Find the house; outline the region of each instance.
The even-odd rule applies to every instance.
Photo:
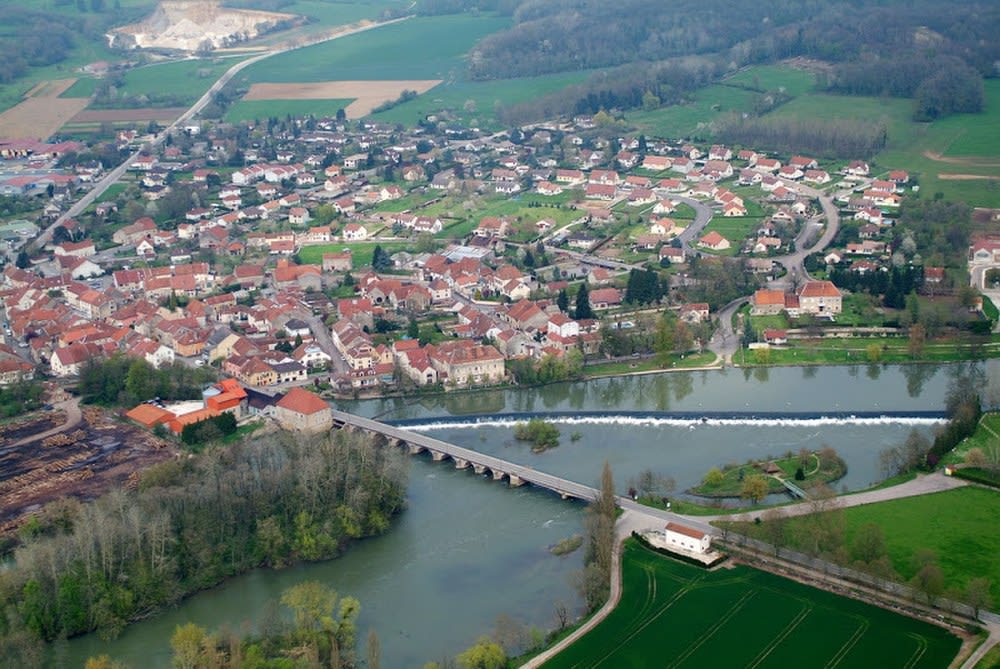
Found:
[[[346,249],[342,252],[324,253],[322,257],[322,268],[323,272],[349,272],[352,267],[352,257],[350,249]]]
[[[646,170],[659,172],[670,168],[672,164],[672,160],[670,157],[653,155],[646,155],[643,160],[641,167]]]
[[[840,313],[842,308],[842,294],[831,281],[808,281],[803,284],[798,293],[800,312],[818,315],[835,315]]]
[[[729,241],[715,230],[703,236],[699,240],[698,245],[717,251],[729,249],[731,245]]]
[[[771,345],[783,345],[788,343],[787,331],[783,329],[765,329],[763,334],[765,342]]]
[[[668,550],[677,550],[699,554],[706,554],[710,550],[711,540],[710,535],[693,528],[673,522],[668,522],[664,528],[663,540]]]
[[[344,241],[362,241],[368,238],[369,233],[367,229],[363,224],[355,223],[349,223],[344,227],[343,234]]]
[[[505,218],[489,217],[483,217],[474,232],[476,236],[481,237],[504,239],[509,231],[509,223]]]
[[[689,303],[681,306],[679,312],[679,316],[682,321],[691,324],[705,322],[709,320],[709,305],[706,303]]]
[[[845,174],[852,176],[862,177],[867,176],[870,172],[870,168],[867,162],[860,160],[852,160],[844,170]]]
[[[286,430],[305,432],[316,432],[328,430],[332,427],[333,420],[331,408],[328,403],[313,393],[301,388],[293,388],[275,404],[274,416],[279,425]]]
[[[589,300],[594,310],[602,310],[617,307],[622,304],[622,293],[616,288],[607,287],[609,288],[602,288],[592,291],[589,295]]]
[[[660,250],[659,255],[659,259],[661,263],[665,260],[673,264],[685,262],[685,254],[683,249],[664,245]]]
[[[781,313],[785,308],[785,294],[779,290],[760,289],[755,292],[751,299],[751,315],[775,315]]]

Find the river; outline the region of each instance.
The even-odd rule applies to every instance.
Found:
[[[930,434],[931,421],[819,420],[786,422],[772,418],[711,421],[640,420],[631,415],[635,411],[720,412],[914,412],[942,410],[951,378],[962,366],[863,366],[660,374],[560,384],[534,389],[506,389],[404,400],[375,400],[339,403],[342,409],[402,422],[438,418],[439,426],[421,426],[435,436],[589,484],[596,485],[603,460],[610,460],[619,489],[643,467],[674,477],[680,491],[697,482],[709,467],[824,444],[833,445],[848,463],[848,475],[838,484],[854,490],[878,480],[877,452],[903,440],[912,428]],[[382,643],[383,667],[412,667],[456,653],[490,630],[498,614],[507,613],[531,625],[551,626],[557,600],[580,608],[570,580],[582,561],[581,551],[560,558],[550,554],[547,547],[582,530],[583,506],[528,487],[515,489],[423,457],[413,458],[408,491],[409,506],[384,536],[359,542],[337,560],[276,571],[260,569],[188,599],[174,609],[129,627],[120,638],[107,643],[90,634],[57,647],[52,666],[81,667],[86,657],[105,652],[136,667],[157,669],[169,667],[169,638],[175,626],[189,620],[209,628],[250,626],[285,588],[306,579],[316,579],[360,600],[359,641],[375,628]],[[539,455],[512,439],[510,421],[468,424],[468,417],[494,413],[608,411],[618,417],[561,425],[561,446]],[[985,377],[995,383],[1000,377],[1000,360],[981,365]]]

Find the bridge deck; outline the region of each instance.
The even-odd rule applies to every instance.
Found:
[[[594,501],[598,495],[598,489],[541,472],[531,467],[520,465],[492,456],[377,421],[334,409],[333,414],[335,422],[384,435],[389,438],[416,445],[433,452],[442,453],[454,459],[466,460],[469,464],[483,466],[491,471],[516,476],[524,482],[565,495],[586,501]],[[710,534],[717,534],[717,529],[704,521],[645,506],[627,497],[617,496],[618,507],[631,511],[654,527],[669,521],[684,524]]]

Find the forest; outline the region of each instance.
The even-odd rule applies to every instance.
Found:
[[[7,84],[26,74],[29,68],[54,65],[67,59],[79,39],[98,42],[104,42],[104,32],[112,25],[129,22],[139,17],[147,8],[138,7],[122,8],[118,2],[112,3],[101,0],[77,0],[77,15],[27,8],[13,2],[0,2],[0,13],[3,17],[3,29],[0,33],[0,84]],[[63,0],[56,0],[55,5],[70,5],[74,3]]]
[[[194,457],[167,462],[145,472],[136,491],[117,490],[85,505],[68,499],[45,508],[23,531],[24,544],[15,552],[13,567],[0,573],[0,596],[5,604],[0,621],[0,666],[40,666],[41,642],[95,630],[109,638],[118,634],[128,622],[258,566],[282,567],[294,562],[335,558],[355,539],[382,533],[404,505],[407,465],[405,456],[370,436],[339,432],[310,438],[284,433],[273,433],[229,446],[216,446]]]
[[[995,76],[994,64],[1000,57],[1000,44],[992,37],[1000,23],[1000,9],[994,3],[917,0],[798,2],[786,0],[760,4],[751,0],[681,0],[671,3],[643,0],[603,3],[592,0],[522,0],[513,11],[514,26],[480,40],[469,56],[469,75],[476,80],[528,77],[564,71],[617,68],[612,76],[599,71],[587,81],[561,93],[505,110],[505,121],[515,123],[553,113],[593,113],[600,109],[626,109],[642,107],[644,94],[655,96],[663,104],[676,103],[693,90],[733,69],[799,56],[822,61],[831,67],[821,78],[819,88],[848,95],[884,95],[914,99],[914,119],[928,121],[951,113],[980,111],[983,103],[982,76]],[[451,0],[429,3],[436,13],[470,10],[475,3]],[[678,71],[691,70],[691,58],[697,59],[700,76],[677,77]]]

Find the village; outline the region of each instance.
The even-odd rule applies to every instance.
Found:
[[[412,130],[363,120],[311,117],[235,125],[191,123],[175,130],[157,150],[136,130],[120,130],[112,147],[13,141],[0,145],[4,173],[31,173],[0,181],[0,192],[14,198],[43,200],[42,217],[5,224],[8,262],[3,274],[3,381],[13,383],[39,373],[71,381],[88,362],[119,354],[144,359],[157,368],[175,363],[212,368],[239,385],[222,392],[263,393],[273,407],[287,389],[304,385],[334,397],[400,392],[422,387],[447,390],[525,381],[514,365],[549,369],[540,381],[567,378],[600,361],[656,357],[658,367],[729,365],[737,346],[758,349],[786,344],[801,324],[845,332],[839,320],[848,298],[829,278],[837,274],[860,277],[913,268],[912,289],[945,288],[946,268],[928,265],[892,231],[901,200],[914,185],[903,170],[876,175],[865,161],[835,162],[611,134],[588,117],[491,134],[429,122]],[[102,164],[91,156],[138,149],[125,177],[82,215],[54,224],[68,203],[102,177]],[[713,293],[712,282],[696,271],[713,265],[741,275],[746,294]],[[969,260],[981,273],[996,265],[1000,243],[977,239]],[[669,342],[623,345],[621,339],[654,331],[662,309],[671,320]],[[45,226],[48,243],[28,252],[32,235]],[[205,403],[197,418],[227,409]],[[143,410],[142,423],[170,422]],[[907,334],[904,328],[882,328],[881,334]],[[245,396],[232,406],[249,413]]]

